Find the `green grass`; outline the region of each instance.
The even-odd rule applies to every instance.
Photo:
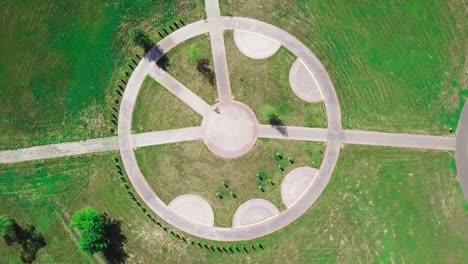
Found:
[[[76,232],[69,227],[73,213],[80,210],[89,205],[93,206],[107,213],[111,217],[122,221],[122,230],[128,241],[125,248],[128,255],[128,262],[145,263],[153,262],[156,256],[162,263],[168,263],[175,258],[182,258],[188,261],[193,262],[202,257],[205,252],[196,250],[192,252],[185,249],[187,245],[172,238],[165,232],[147,219],[144,215],[128,196],[126,190],[119,179],[113,160],[114,155],[110,154],[82,157],[78,158],[54,160],[43,163],[25,163],[13,166],[0,166],[0,213],[13,217],[22,226],[33,225],[44,235],[47,245],[38,252],[36,263],[75,263],[100,262],[89,258],[79,251],[76,241],[78,237]],[[21,263],[19,259],[19,247],[9,247],[1,240],[0,247],[1,263]]]
[[[452,153],[403,150],[387,148],[348,146],[343,149],[335,173],[325,191],[313,207],[290,226],[271,235],[252,242],[262,242],[266,250],[230,255],[211,252],[188,245],[172,237],[147,219],[134,203],[129,199],[115,169],[112,154],[68,159],[52,160],[45,163],[24,163],[16,166],[0,166],[0,211],[15,218],[20,225],[33,224],[45,237],[47,246],[39,251],[36,263],[66,263],[71,260],[82,263],[92,261],[78,251],[78,246],[74,241],[76,235],[68,227],[71,215],[86,206],[91,205],[122,221],[122,229],[128,240],[125,250],[129,256],[128,262],[152,262],[156,258],[162,263],[183,262],[217,263],[222,262],[245,263],[247,258],[252,262],[272,262],[277,259],[286,259],[292,263],[316,262],[325,263],[374,262],[442,263],[465,263],[468,259],[467,237],[468,213],[456,176]],[[0,242],[0,253],[5,263],[19,263],[19,247],[7,247],[4,242]],[[185,166],[182,162],[168,164],[168,171],[175,166]],[[220,245],[249,245],[242,243],[214,243]],[[298,147],[292,147],[292,151],[299,151]],[[267,186],[266,194],[273,190]]]
[[[456,127],[457,120],[455,118],[461,109],[459,103],[462,89],[468,89],[466,74],[466,57],[464,50],[466,46],[466,18],[462,1],[416,1],[310,1],[306,0],[290,1],[272,1],[268,0],[250,1],[242,0],[236,1],[228,0],[221,2],[222,13],[256,18],[273,24],[291,33],[309,47],[318,57],[326,67],[337,91],[342,110],[344,127],[352,129],[366,129],[384,131],[441,134],[448,134],[448,127]],[[454,82],[459,83],[458,87],[453,86]]]
[[[2,28],[0,70],[0,97],[2,101],[0,108],[0,149],[15,148],[32,145],[105,136],[110,135],[110,105],[120,79],[126,78],[124,72],[130,70],[127,65],[136,53],[142,54],[142,50],[132,43],[130,31],[135,27],[139,27],[150,33],[153,39],[158,41],[157,28],[182,17],[186,23],[201,19],[204,6],[197,0],[177,2],[141,0],[137,1],[115,1],[108,3],[92,0],[69,3],[69,1],[35,1],[21,2],[9,0],[2,4],[1,18]]]
[[[248,58],[239,51],[234,42],[233,33],[230,31],[225,34],[226,53],[229,65],[230,77],[232,92],[236,100],[243,102],[250,106],[255,113],[259,122],[263,124],[268,124],[268,119],[263,113],[272,107],[286,125],[295,126],[319,127],[324,128],[327,126],[325,107],[323,103],[308,103],[297,97],[292,90],[289,81],[289,71],[296,58],[283,47],[276,54],[269,58],[261,60],[256,60]]]
[[[320,143],[280,141],[263,139],[259,141],[254,149],[245,156],[235,159],[223,159],[215,157],[204,145],[202,141],[189,142],[143,148],[136,150],[137,159],[143,174],[152,188],[167,205],[177,196],[190,193],[199,195],[204,198],[212,205],[215,215],[215,224],[224,227],[232,226],[232,218],[236,209],[245,201],[255,198],[263,198],[269,200],[280,209],[286,209],[281,200],[280,189],[280,184],[285,175],[292,169],[303,166],[319,167],[322,159],[324,146]],[[261,192],[256,185],[258,181],[255,175],[258,171],[263,171],[270,176],[274,184],[272,187],[265,179],[265,192]],[[221,200],[216,196],[216,192],[227,192],[231,188],[238,198],[233,198],[228,195]],[[283,154],[285,160],[278,162],[275,158],[275,151]],[[222,184],[222,180],[228,180],[230,188],[226,189]],[[290,164],[286,159],[291,155],[294,159],[294,164]],[[284,173],[277,167],[279,163],[285,168]]]
[[[133,132],[146,132],[167,130],[201,125],[202,117],[195,112],[187,105],[150,77],[147,77],[142,86],[135,108],[133,118]]]
[[[67,227],[72,214],[90,204],[122,221],[122,228],[128,240],[126,247],[130,263],[172,262],[213,263],[277,262],[281,260],[293,263],[348,263],[352,262],[397,263],[468,263],[468,204],[463,200],[454,165],[453,153],[416,151],[373,147],[345,146],[342,151],[336,170],[324,193],[307,213],[285,229],[258,240],[266,246],[264,251],[230,255],[211,252],[187,245],[171,237],[149,221],[130,199],[116,174],[111,154],[0,166],[0,213],[13,216],[20,225],[32,224],[46,237],[47,246],[38,252],[37,263],[94,262],[78,251],[75,232]],[[290,32],[306,44],[324,63],[336,88],[342,107],[345,128],[442,134],[456,125],[463,98],[467,98],[466,57],[466,18],[462,0],[439,1],[325,1],[221,0],[223,13],[257,18],[274,24]],[[133,44],[129,33],[136,26],[149,33],[154,42],[160,39],[156,32],[176,18],[183,17],[186,23],[203,18],[203,1],[118,1],[106,4],[96,1],[64,2],[36,1],[3,3],[0,72],[2,76],[0,83],[0,149],[109,135],[110,102],[117,84],[129,70],[127,65],[135,53],[142,54],[142,50]],[[163,182],[171,179],[161,177],[169,175],[181,181],[155,191],[169,201],[192,177],[184,171],[203,176],[204,167],[220,172],[232,171],[237,173],[202,178],[192,186],[217,208],[221,202],[213,195],[217,188],[222,188],[219,178],[232,177],[232,186],[253,195],[256,181],[250,179],[261,164],[271,162],[272,141],[262,141],[257,148],[264,148],[266,154],[243,164],[235,160],[225,161],[196,155],[207,150],[197,142],[140,149],[137,153],[143,168]],[[187,52],[192,43],[201,57],[211,58],[208,38],[203,36],[175,49],[171,59],[170,72],[209,103],[215,102],[216,90],[204,84]],[[234,94],[245,91],[245,101],[249,100],[250,88],[237,84],[243,68],[236,72],[236,58],[231,58],[234,48],[228,53]],[[1,263],[19,263],[19,248],[0,243]],[[286,61],[270,67],[285,77],[294,58],[283,50],[265,62],[280,58]],[[217,223],[223,225],[229,224],[239,199],[224,200],[226,214]],[[278,204],[278,186],[268,187],[264,195]],[[281,142],[292,153],[305,151],[295,143]],[[147,125],[160,124],[152,117],[146,116]],[[188,165],[181,157],[197,161]],[[268,69],[261,69],[264,76],[269,76]],[[275,181],[284,176],[276,172]]]
[[[197,71],[197,62],[202,59],[207,59],[210,63],[211,68],[213,69],[212,56],[209,35],[199,35],[177,46],[167,53],[167,56],[169,60],[169,67],[166,71],[204,100],[211,105],[215,104],[217,101],[217,93],[216,86],[211,85],[207,79],[202,74]]]

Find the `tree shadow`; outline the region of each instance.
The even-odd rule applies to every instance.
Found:
[[[169,58],[165,55],[163,55],[163,56],[159,58],[159,59],[156,63],[160,68],[166,71],[170,65]]]
[[[146,59],[151,62],[156,62],[157,66],[166,71],[169,67],[170,66],[170,62],[169,58],[165,55],[163,50],[157,45],[154,45],[145,55],[145,59]]]
[[[283,121],[280,119],[278,115],[274,114],[275,115],[270,116],[269,121],[270,125],[275,129],[282,135],[286,137],[288,136],[288,133],[287,128]]]
[[[134,28],[132,32],[133,38],[133,42],[137,45],[141,47],[144,51],[146,53],[151,50],[151,49],[155,44],[151,39],[147,33],[142,30],[138,28]]]
[[[106,215],[108,222],[104,230],[104,236],[109,242],[107,248],[102,251],[103,256],[104,256],[108,263],[117,264],[125,263],[128,255],[125,251],[124,247],[127,242],[126,236],[122,233],[121,226],[121,221],[113,219],[111,219]]]
[[[200,73],[209,81],[210,85],[214,86],[215,84],[215,77],[216,77],[215,73],[209,66],[209,60],[205,58],[201,59],[197,62],[197,71]]]
[[[40,233],[36,231],[35,226],[28,226],[24,229],[15,222],[13,225],[13,233],[4,236],[5,243],[10,246],[16,243],[20,244],[21,246],[20,259],[25,263],[32,263],[36,259],[36,255],[39,250],[47,245],[44,237]]]

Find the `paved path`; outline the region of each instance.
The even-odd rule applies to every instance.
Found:
[[[217,0],[206,0],[206,7],[208,26],[210,34],[210,38],[211,46],[213,57],[213,62],[215,70],[216,76],[216,82],[219,102],[229,101],[232,100],[231,88],[230,83],[228,66],[226,53],[224,41],[224,31],[219,25],[218,21],[220,17],[220,13],[219,4]]]
[[[121,102],[118,127],[118,145],[125,169],[137,193],[148,206],[169,224],[193,235],[212,240],[231,241],[249,240],[266,235],[281,229],[295,220],[307,211],[315,202],[328,184],[337,162],[341,143],[363,144],[421,148],[454,149],[454,139],[450,138],[358,131],[343,131],[341,127],[341,112],[335,90],[322,64],[308,48],[288,33],[274,26],[254,19],[234,17],[233,18],[219,17],[219,3],[215,0],[206,0],[208,21],[199,21],[186,26],[172,33],[157,44],[138,65],[129,80]],[[187,220],[168,207],[153,191],[144,178],[137,164],[134,151],[136,145],[143,146],[180,140],[196,140],[199,136],[199,128],[194,128],[193,134],[187,131],[153,132],[143,135],[133,135],[131,129],[133,111],[140,88],[146,76],[156,74],[156,78],[186,101],[184,101],[203,115],[207,108],[170,77],[158,69],[154,72],[156,66],[155,62],[165,53],[180,43],[194,36],[210,32],[220,101],[232,99],[222,31],[227,30],[240,30],[265,35],[278,42],[296,55],[311,73],[317,86],[321,90],[327,110],[328,129],[315,129],[287,127],[288,137],[282,137],[275,131],[265,126],[259,126],[259,135],[266,137],[327,142],[327,146],[322,164],[314,182],[294,205],[272,218],[255,225],[236,228],[226,228],[202,226]],[[0,162],[4,163],[82,154],[116,149],[116,138],[109,138],[59,144],[32,148],[12,151],[0,151]],[[98,146],[89,146],[91,141]],[[62,147],[70,144],[76,147]],[[160,136],[169,137],[165,139]]]
[[[201,127],[191,127],[187,128],[177,129],[171,130],[150,132],[138,134],[133,135],[134,147],[142,147],[155,145],[159,145],[173,143],[188,141],[199,140],[202,138],[202,131]]]
[[[190,194],[185,194],[177,197],[170,202],[168,206],[172,208],[182,215],[182,216],[187,217],[188,220],[197,222],[197,223],[210,226],[214,226],[214,213],[212,208],[210,204],[205,199],[198,195]]]
[[[93,153],[107,151],[114,151],[118,150],[118,146],[117,137],[109,137],[105,138],[93,139],[82,141],[53,144],[15,150],[0,151],[0,163],[15,163],[20,162],[55,158],[80,155]]]
[[[328,129],[296,127],[286,127],[287,136],[283,135],[270,125],[258,125],[258,136],[262,138],[322,142],[327,142],[332,139],[343,144],[352,144],[395,147],[419,149],[442,150],[455,150],[456,147],[465,148],[465,152],[457,149],[457,159],[459,171],[468,171],[462,168],[468,166],[465,157],[467,157],[467,139],[460,136],[460,143],[456,146],[456,139],[452,137],[446,137],[410,134],[403,134],[350,130],[345,130],[338,134],[330,134]],[[0,163],[14,163],[27,161],[48,159],[110,151],[114,151],[119,149],[117,137],[109,137],[82,141],[53,144],[15,150],[8,150],[0,151]],[[203,131],[201,127],[190,127],[188,128],[150,132],[135,134],[131,136],[130,144],[132,148],[149,146],[196,140],[202,139]],[[468,129],[468,121],[459,127],[459,135],[464,135]],[[468,120],[465,114],[468,110],[464,110],[463,120]],[[467,178],[461,176],[460,180],[463,184]]]
[[[287,133],[287,137],[281,133],[275,128],[270,125],[259,125],[258,134],[259,138],[271,138],[276,139],[297,140],[307,141],[328,142],[328,129],[314,128],[294,127],[290,127],[286,126],[285,130]]]
[[[212,110],[209,104],[204,101],[189,89],[166,72],[161,69],[154,64],[153,63],[148,75],[158,82],[174,95],[184,102],[186,104],[195,111],[202,116],[204,116],[211,112]]]
[[[255,59],[265,59],[272,56],[281,48],[281,44],[270,39],[268,37],[253,33],[243,31],[235,30],[233,34],[235,44],[241,53],[250,58]]]
[[[297,127],[284,127],[287,132],[287,136],[284,136],[271,126],[267,125],[259,125],[259,137],[292,140],[312,141],[325,142],[332,140],[335,140],[343,144],[349,144],[368,145],[420,149],[445,150],[455,150],[455,145],[456,139],[452,137],[433,136],[427,135],[390,133],[352,130],[344,130],[337,133],[330,133],[328,129]]]
[[[466,101],[459,122],[457,133],[456,158],[458,175],[461,186],[464,193],[465,200],[468,200],[468,101]]]
[[[456,139],[452,137],[430,136],[426,135],[404,134],[389,133],[364,131],[346,130],[343,135],[339,135],[339,139],[342,143],[351,144],[367,145],[396,147],[405,148],[422,149],[443,150],[455,150],[455,145]]]
[[[300,167],[294,169],[287,174],[281,183],[281,197],[284,205],[289,208],[304,194],[307,189],[314,181],[315,177],[318,173],[317,169],[310,167]]]
[[[312,75],[303,64],[300,59],[296,59],[291,68],[289,74],[289,81],[293,92],[300,98],[304,101],[314,103],[323,101],[323,97],[320,88],[316,84]]]
[[[82,141],[53,144],[15,150],[0,151],[0,164],[6,164],[30,161],[67,157],[100,152],[114,151],[119,150],[118,137],[108,137]],[[131,136],[131,143],[133,148],[181,142],[197,140],[201,140],[202,136],[202,131],[201,127],[191,127],[187,128],[162,131],[150,132],[136,134]]]

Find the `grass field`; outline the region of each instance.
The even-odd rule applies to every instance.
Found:
[[[207,35],[200,35],[202,36],[197,36],[177,46],[166,54],[170,64],[167,70],[171,75],[204,100],[210,105],[217,103],[217,93],[216,86],[211,84],[202,74],[197,71],[197,62],[204,58],[209,61],[210,68],[213,69],[212,55],[209,36]]]
[[[327,125],[324,103],[318,103],[312,104],[304,101],[297,97],[293,92],[289,82],[289,71],[296,58],[283,47],[276,54],[269,58],[261,60],[256,60],[248,58],[239,51],[234,42],[232,30],[225,33],[225,41],[227,57],[229,65],[230,77],[232,92],[236,100],[243,102],[250,106],[255,113],[259,122],[264,124],[268,124],[268,117],[263,113],[269,109],[274,109],[284,124],[292,126],[301,126],[325,128]]]
[[[73,140],[110,135],[110,106],[119,80],[126,77],[124,71],[130,71],[127,65],[136,53],[143,53],[132,41],[131,31],[138,26],[149,33],[155,42],[159,39],[157,31],[172,21],[183,19],[186,23],[203,18],[204,5],[198,0],[178,2],[142,0],[135,1],[116,1],[106,4],[101,1],[91,0],[77,2],[63,1],[35,1],[21,2],[8,0],[2,4],[1,18],[2,28],[0,70],[1,77],[0,88],[0,149],[14,148],[47,143]]]
[[[37,263],[64,263],[73,259],[81,263],[93,261],[80,253],[69,228],[70,216],[76,211],[90,204],[108,213],[111,217],[122,220],[122,229],[127,238],[126,250],[129,263],[147,263],[157,259],[162,263],[176,262],[213,263],[225,262],[244,263],[247,259],[251,262],[273,262],[281,258],[290,263],[318,262],[323,263],[335,263],[352,262],[465,263],[468,259],[468,240],[466,236],[468,223],[468,205],[463,200],[456,176],[451,153],[414,151],[393,149],[349,146],[344,148],[335,173],[325,191],[312,209],[288,227],[272,235],[259,239],[265,246],[265,251],[231,254],[217,253],[186,244],[172,237],[147,219],[134,203],[129,199],[116,171],[112,160],[114,155],[102,155],[0,167],[0,212],[13,216],[21,225],[32,224],[46,237],[47,246],[38,252]],[[19,249],[0,242],[0,253],[5,263],[19,263]]]
[[[188,194],[197,194],[204,198],[212,205],[215,215],[215,225],[226,227],[232,226],[232,218],[236,209],[245,201],[255,198],[263,198],[270,201],[281,210],[286,209],[281,200],[280,185],[282,180],[288,172],[295,168],[303,166],[320,167],[323,156],[324,146],[320,143],[281,141],[264,139],[259,141],[254,149],[246,155],[237,159],[228,160],[217,158],[205,147],[202,141],[189,142],[138,149],[136,153],[138,162],[142,172],[150,185],[159,197],[167,204],[179,195]],[[264,171],[274,183],[273,187],[264,180],[265,192],[259,190],[257,185],[256,172]],[[276,151],[284,155],[284,160],[279,162],[275,158]],[[216,192],[228,192],[222,200],[217,197]],[[286,159],[289,155],[294,158],[294,164],[290,164]],[[222,181],[227,179],[229,188],[224,188]],[[229,190],[233,190],[237,198],[230,197]],[[283,165],[285,169],[284,173],[278,168],[278,164]]]
[[[125,248],[130,263],[257,263],[468,263],[468,203],[464,201],[456,175],[453,153],[394,149],[378,147],[343,146],[335,173],[323,194],[308,212],[291,225],[271,235],[252,242],[262,242],[266,249],[256,252],[229,254],[200,249],[176,239],[150,221],[128,196],[127,191],[118,176],[113,160],[117,153],[0,166],[0,214],[11,215],[21,226],[34,225],[45,237],[47,244],[37,255],[37,263],[102,263],[102,258],[90,258],[78,251],[78,234],[68,227],[73,213],[89,205],[96,207],[122,222],[122,229],[128,241]],[[395,1],[224,0],[220,2],[223,14],[252,17],[271,23],[291,33],[311,48],[328,70],[340,100],[345,128],[400,132],[446,134],[449,127],[456,127],[462,100],[468,97],[466,47],[468,38],[465,3],[459,0]],[[172,1],[124,0],[105,3],[95,0],[73,1],[18,1],[6,0],[1,9],[0,110],[0,149],[112,135],[110,120],[117,85],[131,73],[128,64],[144,51],[133,43],[131,32],[137,27],[148,33],[153,41],[159,41],[158,33],[180,17],[187,23],[204,18],[203,0]],[[256,189],[255,171],[267,169],[276,184],[286,175],[275,168],[274,151],[293,154],[297,164],[288,166],[286,172],[297,165],[319,163],[319,144],[261,140],[254,152],[242,158],[228,161],[213,158],[200,141],[139,149],[136,154],[143,171],[157,193],[167,202],[188,191],[197,193],[208,199],[215,209],[216,225],[229,226],[235,208],[249,197],[265,197],[280,206],[279,185],[267,186],[264,194]],[[289,68],[294,59],[285,49],[263,63],[242,57],[233,45],[231,35],[227,32],[226,41],[233,91],[237,99],[252,105],[258,117],[266,106],[283,106],[277,110],[287,123],[323,127],[323,109],[290,108],[291,99],[281,89],[277,95],[255,87],[286,87]],[[147,81],[138,102],[134,131],[169,129],[199,122],[196,116],[155,82]],[[215,103],[216,92],[196,71],[196,57],[207,57],[212,65],[208,36],[200,36],[176,48],[167,55],[170,61],[169,72],[208,102]],[[18,246],[10,247],[0,240],[0,263],[20,263]],[[239,197],[219,200],[214,193],[223,188],[220,180],[228,178]],[[309,111],[316,113],[312,117],[292,115],[293,111],[303,115]],[[209,243],[217,245],[247,245],[251,243]],[[264,97],[264,101],[248,96],[255,93]],[[169,107],[171,113],[164,113],[160,106]],[[313,149],[311,158],[306,149]]]
[[[221,1],[222,14],[227,15],[253,17],[273,24],[291,33],[309,47],[318,57],[326,67],[337,91],[343,114],[343,127],[353,129],[367,129],[385,131],[442,134],[447,134],[449,127],[456,127],[462,99],[468,97],[468,79],[466,75],[467,63],[465,50],[467,37],[466,25],[467,21],[462,1],[453,0],[447,1],[360,1],[316,1],[300,0],[296,1],[262,0],[257,1],[237,0]]]
[[[148,77],[143,83],[135,108],[133,118],[133,131],[138,133],[143,132],[159,131],[180,128],[195,126],[201,126],[202,117],[188,106],[173,95],[165,88],[150,77]]]

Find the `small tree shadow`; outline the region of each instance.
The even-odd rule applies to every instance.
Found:
[[[36,231],[35,226],[28,226],[24,229],[15,222],[13,225],[13,234],[3,236],[7,245],[12,245],[15,243],[21,244],[21,249],[20,256],[21,260],[25,263],[32,263],[36,259],[36,255],[38,251],[42,248],[46,246],[46,242],[44,237],[40,233]]]
[[[286,137],[288,136],[288,133],[286,125],[283,122],[279,117],[279,116],[275,114],[271,116],[270,115],[269,121],[270,125],[275,129],[282,135]]]
[[[166,71],[169,67],[170,66],[170,62],[169,58],[165,55],[163,50],[157,45],[154,45],[145,55],[145,59],[146,59],[151,62],[156,62],[157,66]]]
[[[121,226],[121,221],[115,220],[116,219],[111,219],[106,215],[108,222],[104,230],[104,235],[109,242],[107,248],[102,251],[103,255],[108,263],[117,264],[125,263],[128,256],[125,251],[124,247],[127,242],[126,236],[122,233]]]
[[[205,58],[201,58],[197,63],[197,71],[200,73],[209,81],[210,85],[214,86],[215,84],[215,77],[216,77],[215,73],[209,66],[209,60]]]
[[[165,55],[163,55],[163,56],[159,58],[159,59],[156,63],[160,68],[166,71],[170,65],[169,58]]]
[[[151,48],[155,45],[147,33],[142,30],[138,28],[134,28],[132,32],[133,38],[133,42],[137,45],[141,47],[144,51],[146,53],[151,50]]]

